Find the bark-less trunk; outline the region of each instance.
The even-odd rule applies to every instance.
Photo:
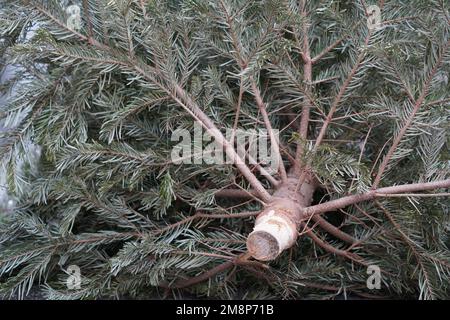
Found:
[[[285,183],[282,183],[274,192],[271,200],[256,218],[254,230],[250,234],[247,239],[247,247],[249,252],[255,259],[263,261],[273,260],[283,251],[295,244],[298,236],[298,229],[304,217],[302,211],[311,204],[314,191],[317,186],[313,179],[307,177],[297,192],[296,189],[299,178],[295,175],[290,175]]]

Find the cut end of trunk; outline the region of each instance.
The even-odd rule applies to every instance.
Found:
[[[247,240],[247,248],[250,254],[256,259],[262,261],[269,261],[275,259],[278,255],[280,251],[279,245],[276,238],[269,233],[264,231],[253,231],[249,236]]]
[[[315,187],[315,183],[310,182],[311,179],[307,180],[298,188],[298,177],[290,177],[287,182],[277,187],[272,196],[272,201],[268,203],[256,219],[254,229],[247,238],[247,248],[251,256],[257,260],[266,261],[274,260],[280,253],[294,245],[298,236],[297,228],[302,218],[302,209],[310,205]]]
[[[256,220],[254,231],[247,237],[247,248],[250,254],[256,259],[262,261],[268,261],[273,260],[283,251],[293,245],[297,236],[297,232],[295,224],[286,216],[282,214],[276,214],[274,210],[271,210]]]

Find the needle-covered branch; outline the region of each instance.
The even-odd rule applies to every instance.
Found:
[[[286,171],[280,151],[280,144],[277,138],[274,133],[267,111],[266,106],[262,99],[260,91],[254,79],[251,80],[252,89],[254,93],[256,102],[261,113],[263,117],[263,120],[265,125],[272,144],[274,152],[275,152],[275,156],[278,160],[279,164],[278,166],[281,177],[284,182],[287,180],[287,176]]]
[[[5,0],[0,11],[0,56],[6,67],[0,78],[1,86],[8,95],[0,97],[0,155],[0,199],[8,199],[0,205],[0,297],[25,293],[32,287],[42,288],[49,299],[89,299],[117,297],[161,298],[161,289],[177,297],[190,291],[197,298],[305,299],[354,291],[367,297],[367,265],[376,264],[384,275],[379,295],[407,298],[447,298],[450,291],[450,266],[446,231],[449,189],[448,139],[449,7],[445,1],[346,1],[332,6],[328,0],[307,1],[207,0],[112,1],[86,0],[79,1]],[[63,281],[73,266],[79,266],[82,275],[80,290],[69,290]],[[254,132],[264,128],[269,132],[255,143]],[[277,166],[266,166],[275,159]]]
[[[378,197],[382,198],[384,195],[416,192],[421,191],[433,190],[443,188],[450,188],[450,179],[425,183],[408,184],[388,187],[372,190],[366,193],[348,196],[335,200],[328,201],[328,202],[308,207],[302,210],[302,214],[306,217],[314,215],[337,210],[348,206],[354,204],[369,200],[372,200]]]
[[[424,84],[422,92],[420,96],[416,101],[412,110],[410,114],[404,123],[400,130],[396,135],[394,140],[392,144],[379,167],[378,171],[373,184],[373,188],[377,188],[382,178],[385,171],[395,152],[405,135],[407,131],[412,124],[417,113],[422,106],[427,96],[433,79],[438,71],[441,64],[450,45],[450,40],[448,40],[441,50],[438,57],[436,62],[426,80]]]

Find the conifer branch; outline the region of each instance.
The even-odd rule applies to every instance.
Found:
[[[285,167],[281,156],[279,143],[276,138],[269,118],[267,113],[266,106],[263,101],[259,90],[254,80],[251,78],[251,83],[253,91],[255,95],[256,102],[261,113],[263,117],[264,123],[267,129],[268,134],[271,142],[274,146],[275,156],[278,160],[279,164],[278,168],[281,175],[281,178],[284,183],[287,179],[287,176]]]
[[[442,188],[450,188],[450,179],[443,180],[424,183],[409,184],[380,188],[365,193],[343,197],[339,199],[316,205],[303,209],[303,214],[305,218],[314,215],[332,211],[365,201],[374,199],[378,197],[383,197],[384,195],[406,193],[430,190]]]
[[[318,215],[313,215],[311,219],[319,224],[324,230],[345,242],[352,244],[357,242],[357,240],[351,236],[341,230],[325,220],[325,219]]]
[[[360,54],[359,54],[353,67],[346,78],[333,102],[325,120],[315,141],[314,149],[317,149],[321,144],[326,132],[329,125],[330,124],[334,114],[340,103],[348,87],[359,68],[362,61],[366,53],[363,48]],[[364,41],[364,46],[362,47],[367,47],[372,34],[370,30],[369,30],[367,35]]]
[[[450,45],[450,39],[444,46],[436,62],[431,71],[424,84],[423,90],[420,96],[416,101],[411,113],[404,123],[402,127],[394,139],[392,144],[380,165],[372,187],[373,189],[377,188],[388,165],[396,150],[406,133],[409,128],[412,124],[417,113],[422,106],[428,93],[430,85],[438,69],[442,62],[447,50]]]
[[[312,80],[312,67],[313,63],[311,57],[309,39],[308,35],[309,29],[307,22],[306,1],[302,1],[301,16],[303,20],[304,20],[302,24],[302,37],[303,41],[302,46],[303,70],[303,74],[305,86],[305,96],[312,96],[311,86]],[[301,120],[300,119],[299,133],[300,137],[305,141],[307,140],[307,136],[310,117],[310,113],[312,105],[307,97],[303,102]],[[301,158],[302,154],[302,149],[303,147],[301,143],[297,143],[296,160],[298,163]],[[297,173],[301,164],[298,164],[296,169]]]
[[[384,214],[395,228],[400,235],[405,244],[410,248],[417,262],[423,273],[425,282],[427,286],[428,294],[434,299],[434,293],[432,289],[432,285],[429,274],[423,260],[424,258],[419,252],[417,247],[416,249],[416,244],[405,234],[398,223],[394,219],[391,214],[379,201],[375,200],[375,204],[379,207]]]
[[[305,234],[309,237],[318,245],[322,248],[329,252],[353,261],[361,265],[366,266],[368,265],[368,263],[364,261],[364,259],[358,255],[347,251],[336,248],[324,240],[322,239],[313,232],[311,231],[310,231]]]
[[[0,12],[0,55],[6,67],[0,81],[5,94],[0,112],[0,193],[0,220],[0,294],[24,296],[31,287],[44,284],[49,299],[89,299],[119,297],[141,297],[165,288],[167,293],[206,282],[191,291],[199,298],[234,299],[243,296],[258,299],[329,297],[352,292],[363,297],[446,298],[450,287],[450,259],[446,245],[449,186],[446,151],[447,135],[449,16],[446,1],[361,1],[332,5],[325,0],[307,1],[196,0],[116,1],[81,0],[66,8],[67,1],[5,1]],[[235,141],[241,128],[253,132],[259,127],[267,129],[272,161],[279,160],[274,174],[262,164],[268,156]],[[379,297],[365,293],[368,264],[376,264],[385,275]],[[82,275],[81,290],[66,290],[62,267],[79,265]],[[184,130],[180,159],[174,160],[174,131]],[[369,11],[376,2],[383,15],[378,28],[367,31],[379,18]],[[308,245],[296,240],[309,237]],[[279,128],[280,140],[272,133]],[[231,139],[223,130],[231,128]],[[194,127],[194,140],[189,132]]]

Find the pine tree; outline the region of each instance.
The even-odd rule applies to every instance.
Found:
[[[179,297],[189,294],[199,297],[258,299],[332,298],[344,293],[367,297],[448,298],[450,293],[449,214],[449,142],[450,6],[445,0],[338,0],[334,1],[278,0],[64,0],[1,0],[0,23],[3,63],[17,67],[15,77],[2,85],[3,93],[19,82],[0,111],[0,123],[7,129],[0,132],[1,174],[6,177],[8,192],[18,202],[14,209],[3,213],[0,228],[0,295],[24,297],[33,286],[40,286],[49,299],[87,299],[105,297]],[[173,132],[180,127],[193,133],[196,123],[235,161],[231,164],[173,163],[171,156],[174,149]],[[278,165],[273,175],[257,158],[253,163],[224,132],[228,128],[234,135],[240,130],[267,130]],[[79,266],[81,283],[78,289],[67,288],[69,266]],[[368,289],[367,282],[372,268],[380,269],[381,289]],[[260,226],[276,222],[278,231]],[[382,21],[375,23],[379,7]],[[271,134],[278,128],[280,137]]]

